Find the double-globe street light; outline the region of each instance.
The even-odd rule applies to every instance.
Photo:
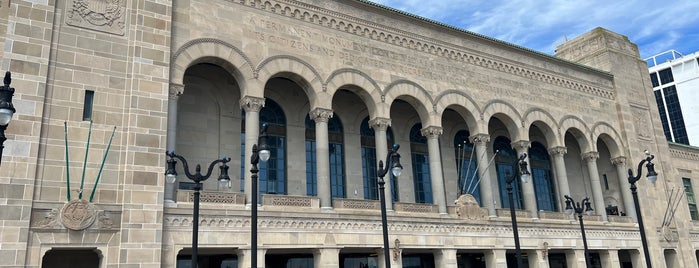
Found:
[[[403,167],[400,163],[400,154],[397,152],[400,146],[398,144],[394,144],[392,149],[387,153],[386,160],[386,167],[384,168],[383,161],[379,160],[378,167],[378,175],[379,179],[378,181],[381,210],[382,229],[383,241],[383,249],[385,265],[386,268],[391,268],[388,236],[385,190],[385,183],[384,176],[388,173],[389,167],[393,175],[397,177],[401,175]]]
[[[645,164],[647,171],[647,179],[652,183],[656,183],[658,175],[654,169],[654,165],[651,161],[654,159],[654,155],[650,154],[650,152],[646,150],[645,152],[646,158],[642,159],[639,163],[637,169],[637,174],[635,177],[631,168],[628,169],[628,173],[629,175],[628,180],[632,194],[640,232],[645,259],[648,268],[652,267],[649,253],[648,249],[646,236],[641,213],[637,192],[637,188],[635,183],[640,179],[643,165]]]
[[[587,214],[588,216],[592,215],[593,209],[591,208],[591,204],[588,197],[586,197],[582,200],[582,204],[579,202],[576,203],[570,196],[564,194],[566,206],[566,213],[571,214],[576,213],[578,217],[581,231],[582,235],[582,239],[584,247],[584,252],[586,267],[590,267],[588,247],[586,237],[583,220],[583,212]]]
[[[226,184],[231,181],[228,172],[229,167],[225,164],[232,159],[226,157],[213,161],[209,166],[206,174],[201,174],[201,167],[198,163],[195,168],[195,172],[193,175],[189,170],[188,164],[185,158],[177,154],[173,151],[165,152],[168,157],[167,163],[166,178],[166,183],[175,183],[177,174],[175,167],[178,159],[182,162],[186,177],[195,183],[193,188],[194,192],[194,201],[193,215],[192,254],[191,268],[196,268],[198,261],[198,239],[199,217],[199,210],[200,192],[202,189],[202,182],[209,178],[213,169],[217,164],[222,163],[220,167],[220,173],[218,180],[220,184]]]
[[[268,140],[267,129],[268,125],[263,122],[257,144],[252,144],[251,166],[251,203],[251,268],[257,268],[257,229],[258,207],[258,171],[259,173],[258,165],[260,161],[267,162],[271,155],[270,147],[267,140]]]
[[[526,161],[524,161],[528,155],[526,153],[522,153],[516,160],[513,164],[512,170],[518,170],[510,177],[509,175],[506,179],[509,204],[515,245],[516,252],[517,266],[519,268],[525,267],[523,265],[522,255],[519,238],[515,209],[513,193],[513,188],[512,184],[516,181],[517,177],[521,179],[523,183],[527,183],[530,179],[531,175],[528,170]]]
[[[4,80],[4,85],[0,87],[0,163],[1,165],[2,152],[4,148],[4,141],[6,140],[5,131],[12,118],[12,117],[16,110],[13,106],[12,102],[12,98],[14,94],[15,88],[10,87],[11,79],[11,74],[8,70],[5,75]]]

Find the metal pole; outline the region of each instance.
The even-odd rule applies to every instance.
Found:
[[[251,268],[257,268],[257,230],[258,212],[257,208],[258,204],[258,175],[257,175],[259,171],[258,166],[259,158],[258,153],[258,149],[257,145],[253,145],[252,150],[252,155],[251,182],[252,199],[251,202]]]
[[[588,246],[587,244],[585,231],[583,221],[582,208],[580,208],[580,212],[578,212],[578,215],[580,227],[581,230],[583,243],[584,247],[584,251],[586,267],[589,268],[591,267],[589,261],[589,257]]]
[[[645,230],[642,218],[641,210],[639,204],[637,189],[634,181],[630,188],[632,192],[635,208],[636,213],[639,226],[642,243],[642,245],[644,252],[645,260],[648,268],[652,268],[651,260],[649,254]]]
[[[383,239],[384,250],[385,266],[387,268],[391,268],[389,249],[388,234],[386,210],[385,191],[384,193],[385,188],[385,184],[384,177],[380,176],[378,181],[379,187],[379,191],[381,210],[382,229]]]
[[[192,259],[191,268],[198,268],[198,240],[199,218],[199,209],[200,195],[200,191],[202,187],[202,182],[196,182],[194,188],[194,197],[193,220],[192,249]]]
[[[513,230],[515,246],[516,251],[517,265],[518,268],[522,268],[523,266],[522,254],[521,250],[520,245],[518,230],[516,217],[514,205],[513,190],[512,183],[514,182],[514,178],[513,180],[509,181],[507,185],[507,189],[510,209],[511,219]]]

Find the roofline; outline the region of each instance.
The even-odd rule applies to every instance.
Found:
[[[571,65],[600,74],[608,76],[614,76],[610,72],[604,71],[585,65],[563,59],[538,51],[518,45],[481,34],[473,32],[454,26],[407,12],[366,0],[354,0],[354,1],[370,5],[395,13],[425,22],[460,32],[476,38],[483,39],[487,41],[493,42],[508,46],[517,50],[524,52],[529,53],[562,63]]]

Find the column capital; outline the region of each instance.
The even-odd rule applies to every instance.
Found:
[[[259,112],[261,109],[265,104],[265,99],[263,98],[254,97],[248,96],[244,96],[246,97],[241,98],[240,102],[239,102],[241,107],[247,112]]]
[[[429,139],[435,139],[439,137],[443,132],[443,128],[442,127],[434,126],[429,126],[422,129],[421,130],[421,134]]]
[[[531,141],[525,140],[521,140],[517,141],[511,142],[511,146],[517,150],[517,151],[524,150],[525,150],[531,147]]]
[[[563,155],[567,154],[567,147],[563,146],[556,146],[548,149],[549,154],[552,155]]]
[[[170,99],[176,99],[181,95],[183,94],[184,89],[184,85],[171,83],[169,85],[169,94],[168,94]]]
[[[594,151],[590,151],[590,152],[583,153],[582,156],[586,161],[596,161],[599,157],[599,152]]]
[[[475,145],[484,145],[489,142],[490,142],[490,137],[488,134],[480,133],[479,134],[475,134],[470,136],[469,138],[470,142],[474,144]]]
[[[616,167],[622,166],[623,168],[626,164],[626,160],[627,160],[625,156],[620,156],[611,159],[611,163]]]
[[[317,122],[324,122],[328,123],[329,119],[333,117],[333,111],[329,109],[320,108],[316,108],[309,113],[309,117],[314,121]]]
[[[387,128],[391,126],[391,119],[389,118],[382,118],[378,117],[369,120],[369,126],[376,131],[377,130],[383,130],[383,131],[387,130]]]

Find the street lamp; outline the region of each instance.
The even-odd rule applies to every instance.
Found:
[[[7,71],[4,78],[4,85],[0,87],[0,163],[1,165],[2,152],[4,148],[4,141],[6,141],[5,131],[12,118],[12,117],[16,110],[13,106],[12,102],[12,98],[14,94],[14,88],[10,87],[11,79],[11,73]]]
[[[649,253],[648,249],[646,236],[641,213],[637,192],[637,188],[635,184],[641,177],[642,168],[644,164],[644,162],[647,169],[647,179],[652,183],[656,183],[658,175],[654,169],[654,165],[651,161],[654,159],[654,155],[651,155],[649,151],[645,149],[646,158],[641,160],[638,165],[637,170],[637,174],[635,177],[631,168],[628,169],[629,176],[628,180],[632,194],[636,213],[639,226],[643,249],[644,250],[645,260],[648,268],[652,267]]]
[[[201,166],[197,163],[194,174],[190,173],[187,161],[182,156],[178,155],[173,151],[165,152],[168,157],[167,163],[166,178],[166,183],[175,183],[177,174],[175,167],[177,162],[176,158],[182,161],[184,171],[187,178],[195,182],[194,187],[194,202],[193,215],[192,254],[192,260],[191,267],[196,268],[198,260],[198,239],[199,217],[199,210],[200,192],[202,189],[202,182],[209,178],[213,169],[218,163],[223,163],[220,167],[220,174],[218,178],[219,183],[231,181],[228,175],[228,166],[225,164],[232,159],[226,157],[213,161],[209,166],[206,174],[201,174]]]
[[[587,244],[585,231],[583,221],[583,212],[585,212],[588,216],[592,215],[593,209],[591,208],[591,204],[589,200],[589,197],[585,197],[582,201],[582,206],[580,202],[576,203],[570,196],[564,194],[566,206],[566,213],[571,214],[576,213],[578,217],[581,231],[584,248],[584,251],[586,267],[590,268],[589,259],[588,246]]]
[[[258,196],[258,171],[259,173],[258,165],[260,161],[265,162],[269,160],[271,154],[267,139],[268,139],[267,130],[268,125],[263,122],[258,139],[258,144],[253,144],[252,146],[251,165],[252,163],[251,172],[251,217],[251,268],[257,268],[257,240]]]
[[[388,237],[387,219],[386,212],[385,184],[384,177],[387,173],[390,167],[392,174],[396,177],[400,176],[403,168],[400,162],[400,154],[396,151],[401,147],[397,144],[394,144],[392,149],[387,153],[386,160],[386,168],[384,168],[383,161],[379,160],[378,167],[378,174],[379,180],[378,180],[381,209],[382,230],[383,238],[383,250],[386,268],[390,268],[390,257]]]
[[[507,189],[508,197],[512,224],[513,230],[516,253],[517,263],[517,267],[522,268],[523,267],[522,253],[521,251],[519,237],[515,210],[513,194],[513,188],[512,183],[519,177],[523,183],[527,183],[532,175],[529,172],[527,166],[527,162],[523,160],[526,159],[527,155],[526,153],[522,153],[513,165],[513,170],[519,170],[510,177],[506,177]]]

